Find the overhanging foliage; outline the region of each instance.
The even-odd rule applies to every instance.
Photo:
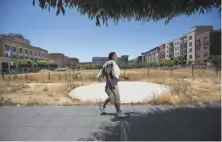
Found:
[[[133,20],[147,22],[151,20],[156,21],[161,19],[165,19],[165,23],[167,23],[173,18],[180,15],[185,15],[189,16],[197,12],[202,14],[210,11],[214,8],[217,8],[219,12],[221,9],[221,0],[33,0],[33,5],[35,5],[37,1],[39,6],[43,9],[48,9],[50,12],[50,8],[57,9],[56,15],[59,15],[60,13],[65,14],[66,8],[74,8],[83,15],[87,15],[89,19],[96,19],[96,25],[99,26],[103,23],[107,25],[108,21],[113,20],[116,24],[121,19]]]

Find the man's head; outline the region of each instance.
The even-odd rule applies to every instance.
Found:
[[[108,57],[110,61],[111,60],[117,61],[118,57],[117,59],[117,56],[115,52],[110,52]]]

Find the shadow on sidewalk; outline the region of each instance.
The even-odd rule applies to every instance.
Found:
[[[181,108],[176,108],[168,110],[163,111],[157,108],[154,112],[148,113],[136,113],[138,112],[127,113],[128,117],[123,119],[129,123],[131,128],[131,139],[129,140],[136,141],[195,141],[221,141],[221,107],[196,107],[192,108],[184,107],[179,107]],[[91,134],[90,140],[120,141],[120,128],[119,123],[117,123],[118,125],[101,126],[99,131]],[[122,120],[116,118],[111,120],[113,122],[120,122]]]

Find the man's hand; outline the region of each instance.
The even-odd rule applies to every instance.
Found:
[[[113,85],[111,85],[111,89],[115,89],[115,86]]]

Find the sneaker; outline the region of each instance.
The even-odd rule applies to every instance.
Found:
[[[103,106],[99,106],[99,108],[101,112],[101,114],[106,114],[105,108]]]
[[[125,114],[121,112],[117,112],[116,115],[116,116],[122,118],[127,116]]]

